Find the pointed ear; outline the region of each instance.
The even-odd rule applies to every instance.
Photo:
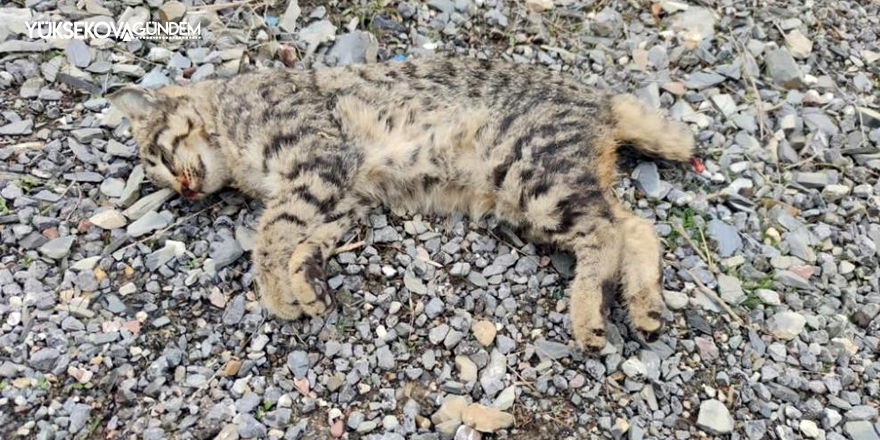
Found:
[[[155,91],[133,86],[127,86],[109,95],[108,98],[112,105],[118,109],[131,120],[142,119],[146,117],[158,109],[159,98]]]

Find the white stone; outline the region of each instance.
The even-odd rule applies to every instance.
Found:
[[[697,426],[702,429],[712,434],[720,435],[732,432],[734,424],[734,421],[727,407],[721,402],[715,399],[711,399],[702,402],[698,413]]]
[[[286,9],[279,21],[279,27],[287,32],[291,33],[295,30],[297,21],[301,14],[301,10],[297,0],[290,0]]]
[[[90,223],[103,229],[114,229],[124,227],[127,223],[126,217],[119,211],[115,209],[107,209],[96,214],[89,218]]]
[[[803,59],[809,57],[812,51],[813,45],[812,41],[807,37],[798,29],[795,29],[785,35],[785,43],[792,55],[796,58]]]
[[[807,319],[802,315],[796,312],[790,311],[776,313],[767,323],[768,331],[775,337],[784,340],[791,340],[797,337],[804,328]]]

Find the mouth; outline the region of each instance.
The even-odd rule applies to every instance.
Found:
[[[185,188],[181,189],[180,194],[187,199],[192,200],[196,200],[200,199],[205,195],[202,193],[188,188]]]

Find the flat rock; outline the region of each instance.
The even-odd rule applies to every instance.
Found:
[[[535,351],[541,359],[557,360],[571,355],[571,349],[568,345],[540,338],[535,343]]]
[[[133,237],[138,237],[163,228],[169,224],[169,219],[165,216],[154,211],[150,211],[127,226],[127,233]]]
[[[486,433],[493,433],[513,426],[515,420],[513,415],[494,408],[484,406],[480,404],[475,403],[470,405],[462,411],[462,422],[466,425],[478,431]]]
[[[431,421],[436,425],[453,421],[460,422],[461,420],[462,411],[467,407],[468,403],[464,397],[460,396],[447,396],[444,400],[440,407],[431,417]]]
[[[649,199],[656,200],[661,200],[671,191],[672,185],[667,182],[661,180],[656,164],[653,162],[642,162],[636,168],[633,173],[633,178],[637,181],[639,188],[647,195]]]
[[[803,74],[791,53],[785,48],[779,48],[764,55],[764,61],[768,72],[774,82],[779,85],[786,88],[793,89],[801,88],[805,85]]]
[[[302,13],[297,0],[292,0],[288,2],[287,7],[281,17],[278,26],[289,33],[295,32],[297,21]]]
[[[495,325],[491,322],[486,320],[483,320],[473,323],[472,330],[476,339],[482,346],[486,347],[490,346],[494,342],[497,331]]]
[[[91,61],[91,53],[85,41],[80,39],[70,39],[65,48],[65,53],[69,63],[80,68],[87,67]]]
[[[161,21],[166,22],[178,22],[183,18],[186,12],[186,7],[183,3],[176,1],[170,1],[164,3],[159,9],[159,16]]]
[[[880,440],[880,437],[871,422],[867,421],[853,421],[845,423],[844,430],[852,440]]]
[[[784,340],[791,340],[797,337],[803,330],[806,323],[806,318],[802,315],[796,312],[790,311],[783,311],[776,314],[767,321],[767,330],[776,338]]]
[[[244,250],[232,234],[227,230],[218,234],[218,239],[212,242],[210,246],[210,256],[215,262],[215,267],[218,270],[231,264],[241,257],[244,252]]]
[[[95,214],[89,218],[89,222],[103,229],[114,229],[126,226],[128,220],[122,213],[122,212],[115,209],[107,209]]]
[[[43,348],[31,355],[28,361],[29,365],[38,370],[43,371],[50,371],[54,366],[56,361],[60,356],[60,352],[54,348]]]
[[[455,364],[459,374],[461,381],[466,383],[474,381],[477,379],[477,367],[472,360],[466,356],[460,355],[455,357]]]
[[[731,305],[737,305],[741,303],[747,298],[743,291],[741,283],[738,278],[730,276],[721,273],[718,277],[719,294],[724,301]]]
[[[706,400],[701,403],[696,424],[700,428],[712,434],[721,435],[730,433],[733,429],[734,421],[727,407],[721,402],[714,399]]]
[[[742,247],[743,243],[738,231],[732,226],[723,221],[715,219],[709,222],[707,232],[711,238],[717,245],[718,254],[722,257],[727,257],[731,256]]]
[[[0,43],[0,54],[30,52],[44,52],[50,50],[52,47],[47,43],[43,41],[29,41],[11,40]]]
[[[69,253],[72,245],[77,237],[70,235],[66,236],[53,239],[40,246],[39,251],[47,257],[54,259],[60,259],[66,257]]]
[[[785,44],[791,53],[796,58],[803,59],[808,58],[812,51],[813,47],[813,42],[798,29],[795,29],[785,35]]]
[[[690,74],[685,81],[685,86],[690,89],[700,90],[714,86],[725,81],[726,77],[717,73],[709,71],[701,71]]]
[[[698,42],[701,40],[714,37],[715,32],[714,28],[716,23],[715,14],[711,9],[700,7],[690,7],[682,13],[673,16],[672,21],[672,26],[684,39]]]
[[[711,100],[716,109],[718,109],[725,117],[729,117],[733,115],[737,110],[737,106],[731,95],[727,94],[719,94],[712,96]]]
[[[299,39],[307,44],[308,47],[312,50],[320,44],[331,41],[335,38],[337,27],[328,20],[319,20],[308,25],[299,32]]]
[[[124,211],[123,212],[124,215],[131,220],[135,220],[139,219],[148,213],[157,209],[175,194],[172,190],[165,188],[157,191],[140,199]]]
[[[33,129],[34,123],[32,119],[26,119],[9,123],[0,127],[0,135],[27,135],[32,133]]]
[[[378,50],[378,43],[375,38],[370,33],[362,31],[355,31],[337,37],[336,42],[328,53],[328,57],[335,60],[337,66],[342,66],[354,63],[375,63],[377,58]]]

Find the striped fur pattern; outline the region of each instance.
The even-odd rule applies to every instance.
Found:
[[[660,248],[652,224],[626,211],[611,193],[619,142],[629,142],[649,154],[680,161],[692,155],[693,139],[687,128],[661,118],[627,95],[614,96],[593,90],[567,75],[533,66],[455,58],[433,57],[414,61],[301,71],[267,70],[183,87],[171,86],[154,91],[128,87],[111,96],[112,103],[129,116],[147,174],[159,184],[195,199],[230,185],[266,202],[253,255],[262,302],[272,314],[289,319],[328,312],[334,303],[322,269],[340,239],[374,201],[415,211],[464,212],[476,217],[489,212],[531,233],[533,239],[551,242],[574,253],[578,259],[570,299],[571,330],[579,345],[597,350],[605,345],[605,303],[619,283],[635,329],[650,334],[662,327]]]

